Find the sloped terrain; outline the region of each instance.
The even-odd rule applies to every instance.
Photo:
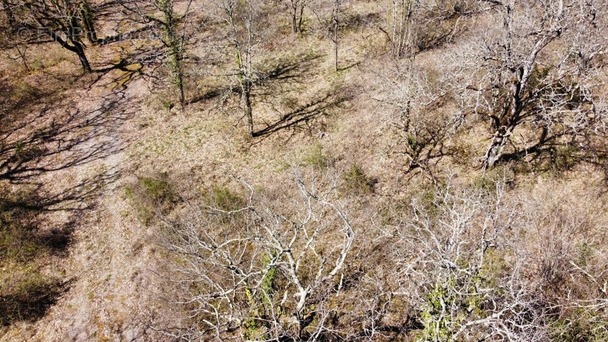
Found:
[[[608,338],[607,162],[606,155],[606,5],[601,1],[566,1],[529,3],[522,1],[227,1],[82,2],[74,21],[84,33],[75,37],[38,18],[40,8],[21,6],[3,1],[0,91],[0,248],[0,339],[4,341],[345,340],[462,341],[485,340],[546,341],[601,341]],[[51,39],[32,41],[32,24],[51,26],[76,47],[80,41],[93,71],[86,72],[80,55]],[[72,10],[72,1],[63,0],[51,13],[61,19]],[[13,24],[30,32],[17,38],[9,29]]]

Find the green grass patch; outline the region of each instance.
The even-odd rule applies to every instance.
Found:
[[[368,195],[373,193],[377,182],[374,178],[369,177],[363,170],[359,165],[353,165],[342,177],[343,181],[342,188],[342,192],[346,194],[364,195]]]

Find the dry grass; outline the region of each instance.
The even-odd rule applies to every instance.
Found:
[[[278,120],[283,115],[327,94],[344,100],[308,122],[255,139],[248,138],[236,93],[225,89],[235,88],[236,77],[218,75],[233,69],[230,51],[200,44],[188,52],[212,64],[191,71],[187,93],[191,98],[212,94],[183,108],[175,107],[171,89],[161,88],[149,93],[145,78],[128,84],[123,104],[130,114],[109,138],[126,148],[92,163],[41,176],[49,191],[57,191],[91,177],[120,169],[120,178],[104,186],[93,210],[79,213],[68,255],[59,255],[43,250],[32,263],[1,262],[0,297],[20,286],[21,292],[35,295],[37,288],[46,290],[58,284],[69,284],[50,308],[31,322],[16,319],[0,330],[2,341],[120,340],[172,340],[154,329],[191,324],[173,297],[182,293],[171,280],[171,267],[176,260],[158,243],[167,228],[161,220],[187,214],[190,201],[205,201],[227,212],[245,204],[248,191],[242,182],[248,182],[269,206],[290,213],[298,189],[288,186],[296,174],[320,180],[319,188],[333,182],[337,185],[337,200],[350,216],[358,236],[342,281],[346,289],[324,304],[337,311],[335,326],[353,337],[370,326],[360,316],[381,311],[383,316],[374,322],[393,329],[420,328],[419,316],[424,287],[417,289],[402,270],[415,256],[405,248],[413,246],[399,240],[416,216],[411,203],[422,203],[432,217],[437,193],[448,184],[464,191],[494,194],[496,183],[506,183],[505,208],[511,208],[515,227],[502,238],[523,243],[518,250],[529,264],[524,277],[544,292],[546,303],[566,306],[554,319],[564,337],[576,327],[603,327],[595,320],[606,312],[588,312],[583,304],[605,294],[606,238],[606,194],[597,170],[580,165],[563,172],[509,164],[484,174],[480,161],[489,142],[488,130],[474,120],[462,131],[448,138],[447,149],[452,153],[423,171],[408,172],[400,144],[407,138],[396,126],[398,114],[385,100],[387,80],[407,66],[408,60],[395,61],[388,57],[386,37],[379,28],[390,14],[377,2],[354,2],[344,11],[349,25],[341,31],[340,72],[333,71],[333,46],[316,19],[309,19],[303,36],[290,36],[286,13],[272,12],[269,38],[260,43],[254,61],[261,71],[284,62],[303,63],[294,81],[273,81],[254,89],[254,116],[258,130]],[[123,86],[125,72],[115,70],[89,89],[82,88],[90,76],[76,80],[77,60],[50,44],[51,52],[28,51],[29,71],[21,62],[1,58],[0,67],[8,72],[0,81],[11,86],[4,103],[18,108],[34,98],[63,99],[52,113],[58,116],[71,105],[84,110],[99,107],[102,97]],[[439,91],[448,71],[456,70],[469,51],[476,46],[475,38],[492,25],[482,16],[465,23],[468,29],[450,43],[417,55],[414,67],[429,78],[433,92]],[[92,48],[91,60],[99,66],[119,60],[121,49],[133,46]],[[428,111],[419,111],[429,125],[457,111],[453,98]],[[71,219],[71,215],[60,212],[44,215],[42,233]],[[218,21],[210,20],[199,38],[216,39]],[[513,262],[513,251],[506,248],[497,264]],[[400,338],[412,339],[417,334],[411,331]],[[579,311],[592,316],[576,320]],[[386,331],[385,339],[397,336]]]

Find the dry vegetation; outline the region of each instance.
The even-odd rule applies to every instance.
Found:
[[[234,340],[285,341],[608,341],[608,159],[607,54],[608,4],[601,0],[520,1],[516,0],[383,1],[345,0],[1,0],[0,9],[0,341],[125,341]]]

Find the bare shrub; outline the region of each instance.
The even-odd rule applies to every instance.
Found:
[[[572,203],[572,196],[567,192],[556,194],[546,192],[547,187],[521,195],[507,190],[503,182],[497,181],[493,191],[472,189],[455,185],[454,181],[449,181],[429,195],[413,202],[413,218],[400,226],[398,244],[392,257],[403,269],[395,276],[403,284],[409,285],[401,290],[423,328],[413,334],[420,340],[458,340],[489,339],[539,341],[570,336],[599,341],[605,335],[606,325],[601,323],[606,314],[605,291],[606,281],[605,262],[605,249],[595,243],[605,238],[599,227],[603,219],[603,210],[596,208],[594,212]],[[581,194],[578,198],[584,198],[590,194]],[[585,326],[591,329],[583,333]]]
[[[191,313],[191,337],[212,335],[219,339],[224,338],[313,340],[330,333],[326,327],[332,315],[334,297],[344,288],[344,268],[356,235],[348,217],[335,200],[336,185],[329,184],[327,190],[320,190],[296,177],[294,184],[299,194],[297,198],[283,198],[283,205],[260,198],[250,185],[243,183],[249,193],[241,207],[215,207],[199,202],[189,202],[176,220],[164,220],[166,227],[165,243],[176,262],[173,267],[183,293],[180,303]]]

